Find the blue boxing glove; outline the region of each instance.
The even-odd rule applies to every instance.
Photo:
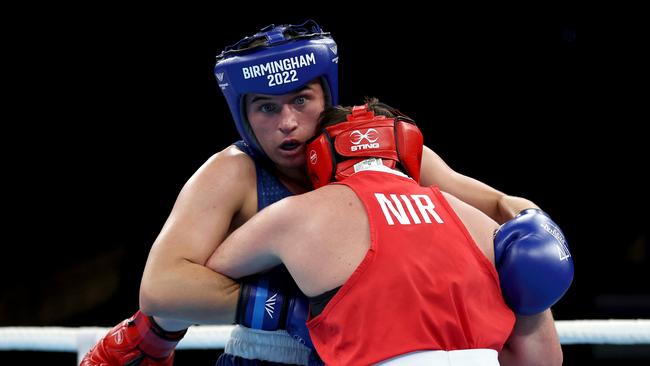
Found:
[[[315,349],[310,337],[306,324],[307,319],[309,312],[309,303],[307,298],[303,293],[298,293],[290,299],[287,313],[286,326],[287,332],[295,339],[306,346],[312,349]]]
[[[251,328],[269,331],[273,331],[284,328],[286,309],[290,297],[297,289],[291,277],[287,277],[286,270],[283,265],[273,269],[268,272],[247,277],[241,280],[241,287],[236,316],[236,323]]]
[[[281,265],[265,273],[247,277],[242,280],[236,318],[236,323],[250,328],[271,331],[286,329],[289,334],[299,342],[313,349],[313,346],[306,325],[308,313],[308,299],[299,289],[285,267]]]
[[[514,312],[521,315],[531,315],[539,313],[549,308],[559,300],[568,289],[572,281],[574,272],[573,262],[563,233],[547,214],[538,209],[526,209],[500,227],[494,236],[495,263],[499,276],[502,292],[507,303]]]

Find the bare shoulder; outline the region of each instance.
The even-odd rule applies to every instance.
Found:
[[[256,196],[256,179],[254,163],[248,155],[233,146],[229,147],[213,155],[195,172],[182,189],[175,208],[181,209],[190,208],[197,212],[213,211],[219,206],[219,211],[227,215],[233,215],[240,211],[250,201]]]
[[[355,246],[350,243],[369,242],[370,237],[367,217],[363,205],[351,189],[343,185],[329,185],[303,194],[286,198],[264,209],[249,222],[254,222],[261,214],[268,218],[260,228],[266,233],[272,233],[272,239],[266,239],[291,270],[303,269],[308,273],[307,268],[321,268],[327,263],[334,265],[335,260],[331,253],[339,253],[338,259],[350,258],[342,253],[348,253]],[[322,283],[323,278],[317,279],[308,276],[311,284]],[[333,288],[329,286],[315,286],[321,290]],[[313,294],[321,293],[316,290]],[[340,285],[337,279],[335,284]]]
[[[477,224],[479,228],[489,231],[498,228],[498,223],[482,212],[475,207],[461,200],[455,196],[447,192],[441,191],[443,196],[458,215],[462,221],[470,221]]]
[[[256,212],[256,197],[255,172],[252,160],[233,147],[228,147],[208,159],[194,174],[183,187],[165,224],[151,252],[157,258],[183,258],[195,263],[204,263],[232,229]]]
[[[498,223],[476,208],[464,202],[453,195],[446,192],[442,192],[443,196],[463,223],[474,240],[477,245],[490,261],[494,263],[493,233],[498,227]]]
[[[452,194],[444,191],[440,191],[445,199],[452,207],[456,212],[459,209],[465,208],[465,206],[470,206],[465,203]]]
[[[255,181],[255,168],[253,160],[245,153],[232,145],[211,156],[197,171],[193,176],[190,181],[195,180],[201,181],[205,180],[212,181],[222,181],[227,182],[236,179],[239,184],[248,180]]]

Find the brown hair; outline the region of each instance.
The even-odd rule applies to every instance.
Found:
[[[352,113],[352,106],[338,106],[332,106],[326,107],[320,116],[320,129],[346,121],[348,116]],[[372,98],[366,97],[364,104],[367,104],[370,111],[373,111],[377,115],[382,115],[388,117],[394,117],[398,114],[402,115],[395,109],[381,102],[376,98]]]

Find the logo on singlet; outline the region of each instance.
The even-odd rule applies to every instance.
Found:
[[[265,309],[269,316],[273,319],[274,309],[274,308],[276,301],[277,293],[275,294],[266,300],[265,305]]]
[[[388,225],[395,225],[393,217],[402,225],[411,225],[411,219],[414,224],[421,224],[423,223],[430,224],[434,221],[440,224],[445,223],[435,210],[435,206],[430,197],[422,194],[405,195],[389,194],[390,199],[383,193],[374,193],[375,197],[381,208]]]

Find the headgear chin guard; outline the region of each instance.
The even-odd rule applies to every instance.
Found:
[[[308,142],[306,151],[307,155],[308,174],[315,188],[321,187],[335,180],[341,180],[352,175],[356,172],[355,164],[369,158],[381,158],[384,165],[390,168],[395,168],[398,162],[408,176],[419,182],[421,161],[423,146],[423,136],[414,121],[402,115],[392,118],[384,116],[377,116],[365,106],[354,106],[351,114],[347,116],[347,121],[324,128],[323,132]]]
[[[256,158],[267,157],[256,138],[246,117],[244,98],[247,93],[279,95],[296,91],[312,81],[319,78],[326,97],[326,104],[335,106],[338,102],[338,63],[337,46],[328,32],[323,32],[319,25],[311,19],[300,25],[267,26],[251,37],[246,37],[235,44],[227,47],[218,57],[214,71],[220,88],[225,96],[238,131],[245,142],[251,147]]]

